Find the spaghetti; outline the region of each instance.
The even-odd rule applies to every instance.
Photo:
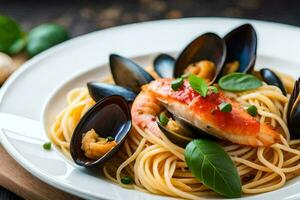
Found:
[[[254,194],[266,192],[278,189],[284,185],[286,181],[300,174],[300,140],[291,140],[289,131],[287,127],[287,110],[289,97],[284,96],[278,87],[264,84],[263,86],[255,90],[239,93],[224,92],[226,96],[234,99],[242,105],[256,105],[258,113],[257,118],[262,124],[269,124],[281,134],[278,142],[268,147],[253,147],[230,143],[222,140],[221,145],[235,163],[242,182],[242,191],[246,194]],[[130,133],[117,157],[113,158],[102,167],[104,173],[107,178],[126,188],[132,188],[146,192],[188,199],[200,199],[201,197],[215,194],[195,178],[188,169],[184,157],[184,149],[174,144],[163,134],[159,137],[153,134],[148,130],[143,130],[133,123],[133,128]],[[70,91],[67,96],[67,106],[56,118],[51,128],[51,138],[54,143],[62,149],[63,153],[70,157],[69,150],[69,146],[73,131],[80,119],[89,108],[95,104],[89,95],[86,88],[77,88]],[[134,184],[130,185],[122,184],[121,177],[127,175],[134,177]],[[290,84],[295,80],[289,79],[286,84]]]

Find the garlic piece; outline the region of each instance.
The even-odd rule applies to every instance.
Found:
[[[4,82],[9,76],[13,71],[13,61],[9,56],[5,54],[0,52],[0,84],[3,84]]]

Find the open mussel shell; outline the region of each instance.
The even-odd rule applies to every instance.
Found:
[[[166,126],[162,125],[160,121],[158,119],[157,122],[158,126],[160,129],[165,135],[169,140],[175,144],[184,148],[193,138],[189,137],[184,134],[180,134],[167,128]]]
[[[195,63],[202,60],[208,60],[214,63],[216,67],[216,71],[215,76],[211,82],[213,82],[216,78],[220,72],[224,63],[226,54],[226,49],[224,40],[217,35],[213,33],[206,33],[198,37],[189,44],[186,47],[180,54],[178,58],[175,63],[174,76],[175,77],[179,77],[183,74],[185,69],[191,64]]]
[[[296,81],[295,84],[293,91],[290,97],[288,107],[287,114],[287,118],[288,126],[291,137],[292,138],[300,138],[300,96],[300,79]]]
[[[172,78],[174,73],[175,60],[176,59],[171,56],[167,54],[159,54],[155,59],[153,64],[155,72],[162,78]]]
[[[137,93],[140,92],[142,86],[154,80],[152,76],[136,63],[129,59],[115,54],[111,54],[109,58],[110,63],[110,67],[113,78],[116,84],[120,86],[126,87],[132,90]]]
[[[92,97],[95,102],[97,102],[105,97],[114,95],[118,95],[121,96],[126,99],[126,101],[130,102],[134,101],[135,98],[137,94],[131,90],[121,86],[104,83],[96,82],[88,82],[87,85],[90,96]]]
[[[214,140],[218,139],[205,131],[197,127],[191,123],[187,120],[181,117],[179,117],[175,115],[173,115],[174,120],[184,129],[189,133],[193,135],[191,136],[194,138],[204,138]]]
[[[260,74],[263,79],[267,84],[277,86],[282,92],[286,97],[287,94],[286,90],[282,82],[278,76],[271,70],[267,68],[264,68],[260,70]]]
[[[252,25],[248,24],[244,24],[234,29],[227,34],[224,38],[226,45],[227,52],[225,64],[237,61],[239,62],[239,67],[237,71],[238,72],[251,72],[254,66],[256,59],[257,41],[257,37],[256,32]]]
[[[116,153],[125,139],[129,132],[131,128],[131,117],[129,108],[127,102],[123,97],[114,95],[104,98],[96,103],[93,107],[91,107],[81,119],[75,129],[71,140],[70,147],[70,151],[72,158],[76,164],[87,167],[89,167],[102,164]],[[81,148],[83,135],[92,129],[94,129],[99,136],[105,138],[109,136],[115,137],[114,138],[118,145],[116,146],[100,158],[96,160],[91,159],[86,157],[83,150]]]

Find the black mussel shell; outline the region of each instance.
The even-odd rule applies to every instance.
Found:
[[[129,132],[131,128],[131,119],[130,110],[128,106],[127,102],[124,98],[120,96],[115,95],[113,96],[106,97],[96,103],[93,107],[89,109],[86,113],[81,119],[75,129],[72,137],[70,145],[70,149],[71,155],[75,163],[82,166],[89,167],[102,164],[116,153],[125,139]],[[81,149],[83,134],[91,130],[94,129],[101,137],[105,138],[108,136],[114,137],[116,142],[117,142],[117,146],[112,149],[102,157],[96,160],[89,159],[84,155],[84,151]]]
[[[169,129],[166,126],[162,125],[160,121],[158,119],[157,122],[158,126],[160,129],[165,135],[169,140],[175,144],[184,148],[193,138],[189,137],[184,134],[180,134]]]
[[[295,84],[293,91],[290,97],[288,107],[287,114],[287,118],[288,126],[291,137],[292,138],[300,138],[300,96],[300,79],[296,81]]]
[[[152,76],[136,63],[129,59],[115,54],[111,54],[109,59],[110,61],[110,67],[113,78],[116,84],[120,86],[126,87],[132,90],[137,93],[139,93],[141,89],[141,85],[142,86],[154,80]]]
[[[215,82],[214,81],[219,74],[221,70],[225,60],[226,52],[226,48],[224,40],[217,35],[213,33],[206,33],[198,37],[189,44],[186,47],[180,54],[178,58],[175,63],[174,76],[175,77],[179,77],[183,74],[185,69],[191,64],[206,59],[204,60],[209,60],[213,62],[215,64],[216,68],[216,72],[215,76],[211,82]]]
[[[217,138],[203,130],[195,126],[187,120],[183,118],[179,117],[175,115],[173,115],[173,117],[178,124],[182,127],[189,133],[193,135],[192,137],[195,138],[205,138],[213,140],[216,140]]]
[[[116,85],[109,84],[105,83],[95,82],[88,82],[87,85],[90,96],[92,97],[95,102],[97,102],[105,97],[114,95],[118,95],[123,97],[127,100],[126,101],[130,102],[134,101],[135,98],[137,94],[131,90],[127,88]]]
[[[157,74],[162,78],[172,78],[174,73],[175,59],[171,56],[167,54],[159,54],[155,59],[153,65],[154,63],[154,69]]]
[[[252,25],[248,24],[244,24],[236,28],[227,34],[224,38],[226,45],[227,52],[226,57],[225,65],[228,63],[235,61],[239,61],[239,67],[237,71],[238,72],[242,72],[247,73],[252,71],[256,60],[257,41],[257,37],[256,32]]]
[[[282,92],[286,97],[287,93],[283,84],[279,77],[271,70],[267,68],[264,68],[260,70],[260,74],[263,79],[267,84],[272,85],[279,87]]]

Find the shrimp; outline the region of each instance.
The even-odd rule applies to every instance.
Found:
[[[117,145],[116,141],[108,141],[107,139],[99,137],[97,133],[96,133],[94,129],[92,129],[85,134],[82,140],[82,147],[81,147],[84,152],[86,157],[93,159],[98,159],[101,157]]]
[[[187,120],[195,126],[214,136],[239,144],[253,146],[268,146],[276,142],[279,138],[279,133],[273,130],[271,126],[264,124],[262,124],[244,110],[239,103],[226,97],[220,90],[218,93],[212,93],[205,97],[200,96],[197,92],[192,89],[187,80],[184,81],[184,83],[179,90],[175,91],[171,88],[171,83],[172,79],[166,78],[153,81],[147,85],[144,85],[140,94],[136,97],[131,110],[133,123],[134,123],[142,129],[147,129],[152,133],[158,136],[162,133],[156,123],[156,116],[165,108],[170,111],[170,112]],[[232,112],[222,112],[217,106],[223,102],[226,102],[232,105]]]

